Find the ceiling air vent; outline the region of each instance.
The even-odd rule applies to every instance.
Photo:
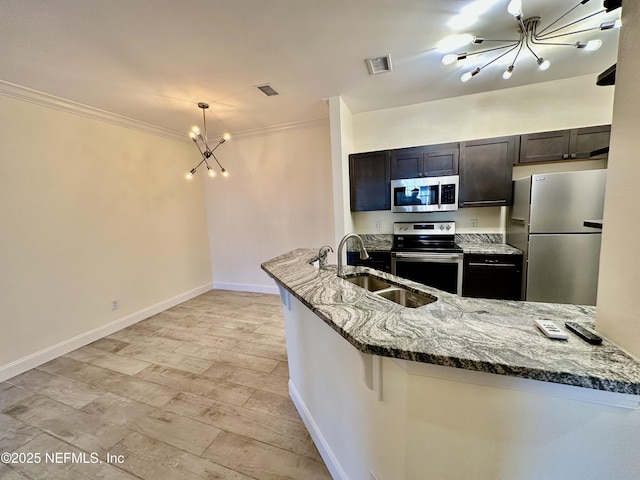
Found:
[[[366,59],[365,62],[369,71],[370,75],[373,75],[391,71],[392,69],[390,54],[384,56]]]
[[[269,96],[274,96],[280,94],[272,88],[269,84],[263,84],[265,85],[260,85],[256,87],[266,95]]]

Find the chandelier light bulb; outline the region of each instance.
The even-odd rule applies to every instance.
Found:
[[[602,45],[602,41],[599,39],[594,39],[596,40],[591,40],[586,43],[585,50],[588,51],[595,51],[599,49]]]
[[[540,70],[544,71],[548,70],[551,64],[548,60],[546,60],[541,57],[539,58],[538,58],[537,62]]]
[[[194,131],[192,131],[189,133],[189,137],[193,140],[195,140],[197,135]]]
[[[520,0],[511,0],[507,8],[509,14],[513,15],[514,17],[518,17],[522,15],[522,1]]]
[[[229,176],[229,172],[224,168],[221,169],[221,170],[223,177],[227,177]]]
[[[510,65],[504,72],[502,76],[503,79],[506,80],[510,79],[512,75],[514,69],[514,65]]]
[[[465,83],[480,72],[480,68],[476,68],[475,70],[468,72],[464,73],[461,77],[461,81],[464,83]]]
[[[214,177],[216,176],[215,172],[211,167],[207,165],[208,173],[208,174],[210,177]]]
[[[458,55],[456,54],[448,54],[442,57],[442,63],[445,65],[449,65],[457,61],[458,57]]]
[[[197,126],[193,126],[191,131],[196,135],[199,135],[200,134],[200,130]]]
[[[231,137],[232,136],[228,133],[225,133],[223,136],[223,138],[225,141],[230,139]]]
[[[194,167],[193,169],[185,174],[185,178],[189,180],[191,179],[196,172],[196,170]]]

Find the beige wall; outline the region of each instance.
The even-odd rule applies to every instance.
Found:
[[[406,106],[357,114],[353,114],[353,152],[361,152],[418,145],[441,143],[611,123],[613,103],[613,89],[595,86],[595,76],[588,75],[579,77],[524,86]],[[455,220],[459,232],[500,233],[504,231],[504,215],[500,207],[494,208],[466,208],[450,214],[394,214],[390,212],[360,212],[353,215],[356,231],[362,233],[379,233],[375,229],[376,222],[380,222],[380,233],[391,233],[394,221]],[[536,174],[544,170],[563,171],[577,167],[573,162],[566,162],[553,166],[533,167]],[[603,168],[603,162],[579,162],[582,168]],[[471,220],[477,220],[478,229],[471,229]]]
[[[106,334],[140,318],[157,306],[166,308],[172,298],[182,298],[195,290],[211,287],[211,270],[202,191],[199,184],[186,182],[183,175],[194,159],[191,145],[8,97],[0,96],[0,258],[0,376],[13,374]],[[111,302],[119,300],[120,308],[112,312]]]
[[[215,288],[270,292],[277,292],[275,284],[260,268],[261,263],[284,252],[305,246],[333,245],[334,235],[330,143],[328,121],[320,121],[282,130],[274,129],[256,134],[235,136],[215,153],[220,161],[230,172],[229,178],[203,176]]]
[[[637,46],[640,41],[640,31],[637,27],[640,21],[640,4],[636,2],[625,2],[622,11],[622,23],[632,28],[622,28],[619,46],[611,145],[605,206],[596,325],[600,331],[636,356],[640,358],[640,317],[638,305],[638,293],[640,289],[640,256],[638,252],[640,245],[640,225],[638,218],[640,199],[640,163],[638,151],[638,138],[640,130],[640,89],[638,81],[640,77],[640,59],[637,54]]]

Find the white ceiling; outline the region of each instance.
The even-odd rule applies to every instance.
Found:
[[[440,39],[454,32],[445,23],[471,0],[49,0],[0,0],[0,79],[178,132],[187,132],[192,125],[203,123],[197,102],[208,102],[211,106],[207,113],[209,133],[228,131],[232,133],[327,117],[328,109],[322,100],[340,94],[354,113],[368,111],[585,74],[598,74],[616,62],[617,30],[572,38],[568,41],[599,37],[605,42],[600,51],[590,53],[568,47],[557,47],[540,53],[553,63],[547,72],[538,71],[532,56],[524,51],[509,82],[500,78],[505,66],[491,65],[465,84],[458,79],[470,66],[443,65],[435,46]],[[468,32],[487,38],[517,38],[516,21],[505,11],[509,0],[499,0]],[[541,15],[543,26],[576,4],[579,0],[523,0],[524,17]],[[393,72],[369,76],[364,58],[391,53]],[[602,0],[592,0],[567,18],[575,18],[602,8]],[[268,98],[254,87],[269,82],[281,95]],[[596,18],[595,23],[620,17],[620,9]]]

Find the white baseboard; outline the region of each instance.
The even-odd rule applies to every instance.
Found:
[[[330,447],[315,422],[290,378],[288,383],[290,396],[294,404],[313,440],[333,479],[336,480],[349,480],[349,478],[342,468]]]
[[[63,355],[138,322],[211,290],[211,282],[148,307],[71,338],[24,357],[0,367],[0,382],[4,381]]]
[[[213,288],[216,289],[225,290],[240,291],[260,293],[275,294],[279,294],[278,288],[274,285],[243,284],[237,283],[217,282],[213,282]]]

